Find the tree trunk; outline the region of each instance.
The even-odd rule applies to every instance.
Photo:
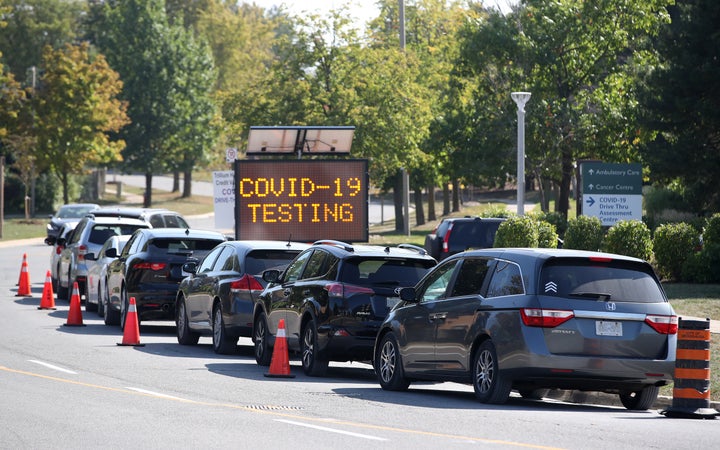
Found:
[[[68,177],[67,173],[63,173],[61,174],[61,178],[63,193],[63,203],[66,204],[71,203],[69,202],[68,181]]]
[[[183,185],[183,189],[182,198],[188,198],[192,196],[192,170],[188,170],[184,172]]]
[[[452,183],[453,184],[452,201],[453,205],[452,210],[454,212],[459,212],[460,210],[460,203],[459,199],[460,191],[460,185],[459,180],[455,179],[454,179]]]
[[[573,174],[572,153],[569,149],[563,147],[562,154],[562,175],[559,196],[557,202],[557,211],[567,217],[569,206],[569,195],[571,182]]]
[[[173,184],[171,192],[174,193],[179,192],[179,182],[180,172],[178,171],[174,171],[173,174]]]
[[[447,183],[443,183],[443,216],[445,216],[449,215],[450,211],[450,193],[449,188]]]
[[[435,189],[434,185],[428,185],[427,189],[428,195],[428,220],[433,221],[437,220],[435,209]]]
[[[143,207],[150,208],[152,204],[152,184],[153,172],[146,172],[145,177],[146,184],[145,189],[143,201]]]
[[[419,226],[425,224],[424,208],[423,204],[422,191],[421,187],[414,190],[414,196],[416,212],[416,225]]]
[[[404,223],[403,198],[403,186],[402,177],[400,174],[400,170],[396,175],[393,192],[393,198],[395,210],[395,231],[400,233],[404,232]]]

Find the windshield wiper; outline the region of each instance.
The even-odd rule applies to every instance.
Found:
[[[605,301],[610,299],[612,294],[608,293],[586,292],[574,292],[567,295],[574,297],[591,298],[596,299],[601,301]]]

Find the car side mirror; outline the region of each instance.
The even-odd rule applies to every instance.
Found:
[[[49,236],[45,238],[44,242],[48,245],[53,245],[57,242],[57,238],[54,236]]]
[[[61,246],[65,246],[66,244],[67,239],[65,238],[57,238],[55,242],[56,245]]]
[[[404,287],[399,290],[399,296],[402,301],[406,302],[417,303],[416,295],[416,291],[414,287]]]
[[[115,258],[119,257],[118,256],[117,249],[113,247],[110,247],[106,249],[105,254],[106,257]]]
[[[184,272],[192,274],[196,274],[198,266],[196,261],[191,261],[183,264],[182,269]]]
[[[269,270],[265,270],[262,274],[262,279],[267,282],[270,283],[276,283],[280,278],[280,271],[276,269],[267,269]]]

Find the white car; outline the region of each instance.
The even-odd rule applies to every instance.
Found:
[[[45,244],[52,245],[50,266],[51,270],[51,280],[54,293],[58,288],[58,277],[60,256],[65,247],[65,244],[78,223],[78,221],[69,221],[62,224],[58,232],[58,236],[48,236],[45,240]]]
[[[85,255],[85,259],[93,261],[96,263],[89,266],[87,276],[87,296],[85,304],[86,311],[97,311],[99,316],[104,317],[105,305],[107,301],[106,273],[108,264],[117,258],[106,256],[106,251],[111,248],[115,249],[116,255],[119,255],[127,242],[130,238],[130,235],[115,235],[107,239],[97,254],[90,253]]]

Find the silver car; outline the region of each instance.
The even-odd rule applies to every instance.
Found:
[[[94,261],[94,264],[89,266],[87,276],[87,296],[85,306],[86,311],[97,311],[99,316],[104,317],[104,308],[107,301],[107,286],[106,282],[107,266],[109,263],[116,259],[116,257],[107,256],[105,252],[109,249],[113,249],[116,254],[120,254],[125,245],[130,238],[130,235],[112,235],[104,244],[97,254],[89,253],[84,256],[87,261]]]
[[[490,249],[465,252],[452,256],[437,266],[414,288],[405,288],[400,291],[401,302],[392,310],[380,328],[375,345],[374,364],[382,389],[403,391],[415,380],[453,381],[472,384],[477,398],[484,403],[504,404],[513,388],[526,398],[541,398],[548,389],[569,389],[616,393],[627,410],[644,410],[650,408],[657,398],[659,387],[673,382],[678,319],[650,265],[639,259],[605,253],[549,249]]]

